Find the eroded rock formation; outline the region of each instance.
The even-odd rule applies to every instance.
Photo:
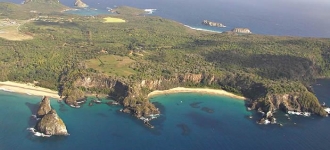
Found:
[[[37,123],[35,127],[36,130],[46,135],[68,135],[68,133],[66,127],[66,126],[63,121],[58,115],[55,110],[51,108],[50,101],[48,98],[49,97],[44,97],[40,103],[39,109],[38,109],[37,113],[37,117],[40,118],[41,118]]]
[[[50,101],[48,97],[43,97],[42,101],[40,103],[39,108],[37,112],[37,117],[40,118],[44,116],[50,112],[51,110]]]
[[[52,109],[49,113],[44,116],[37,124],[36,126],[36,130],[47,135],[68,135],[68,133],[66,127],[66,126],[61,118],[59,117],[54,109]]]
[[[81,8],[85,8],[89,6],[80,0],[76,0],[74,4],[74,6]]]

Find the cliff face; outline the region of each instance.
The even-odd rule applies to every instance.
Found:
[[[311,93],[307,91],[300,93],[275,94],[269,94],[265,97],[263,101],[256,101],[252,102],[249,106],[253,109],[260,110],[268,115],[270,115],[276,111],[277,110],[281,110],[286,112],[290,111],[301,112],[310,112],[321,116],[325,116],[327,115],[323,108],[318,101],[314,94]],[[265,116],[266,118],[270,116]]]
[[[247,28],[235,28],[231,30],[232,32],[241,33],[248,34],[253,33]]]
[[[249,79],[243,76],[241,77],[230,76],[230,77],[225,76],[217,77],[211,74],[194,74],[189,73],[185,74],[178,74],[169,78],[150,79],[146,80],[129,82],[119,79],[111,78],[97,74],[90,74],[79,78],[73,83],[79,90],[82,86],[88,91],[102,91],[112,97],[120,103],[122,104],[124,112],[129,113],[137,117],[146,116],[153,114],[160,113],[158,109],[147,99],[147,95],[154,90],[164,90],[181,86],[197,86],[201,85],[211,87],[219,88],[233,92],[238,92],[242,93],[249,98],[253,98],[254,99],[246,102],[250,102],[249,107],[256,110],[260,110],[270,115],[279,109],[286,111],[307,111],[324,116],[325,114],[316,97],[306,89],[305,92],[294,93],[272,94],[267,92],[267,85],[263,85],[262,83],[253,83],[246,84]]]
[[[40,118],[44,116],[50,112],[51,110],[50,101],[48,97],[44,97],[40,103],[39,108],[37,112],[37,117]]]
[[[74,4],[74,6],[81,8],[85,8],[89,6],[80,0],[76,0]]]
[[[205,20],[201,23],[204,25],[216,27],[227,27],[221,23],[213,22],[206,20]]]
[[[266,113],[272,114],[277,110],[290,111],[294,111],[301,112],[306,111],[317,114],[322,116],[326,116],[325,112],[322,108],[314,94],[309,92],[306,88],[304,92],[294,93],[272,94],[268,94],[266,90],[260,90],[259,88],[258,92],[265,92],[253,98],[256,98],[246,102],[250,102],[249,107],[256,110],[260,110]],[[162,90],[176,87],[180,86],[184,86],[188,83],[195,85],[216,86],[220,87],[225,88],[227,84],[233,84],[232,81],[228,81],[228,79],[224,78],[215,77],[214,75],[198,74],[186,74],[182,75],[178,75],[177,77],[169,79],[148,80],[144,80],[138,85],[141,87],[147,88],[151,90]],[[253,95],[257,90],[250,87],[252,86],[236,84],[230,86],[238,86],[241,88],[241,92],[247,95]],[[260,83],[256,83],[256,87],[260,87]],[[239,81],[243,83],[245,81]],[[234,80],[239,80],[238,78]]]
[[[68,135],[68,133],[65,125],[61,118],[58,116],[55,110],[52,110],[47,114],[38,122],[36,126],[36,130],[45,134],[50,135]]]

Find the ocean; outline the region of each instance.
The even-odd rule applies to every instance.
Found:
[[[150,100],[161,109],[161,116],[150,122],[156,127],[153,129],[148,128],[139,120],[129,115],[119,112],[120,106],[108,106],[105,102],[91,106],[87,103],[78,109],[59,103],[55,100],[51,100],[51,105],[55,109],[66,124],[68,131],[71,135],[63,137],[59,136],[54,136],[47,138],[36,137],[26,129],[34,126],[36,120],[30,115],[35,114],[41,97],[13,93],[0,91],[0,150],[44,149],[55,150],[60,149],[64,150],[75,149],[118,149],[122,150],[135,149],[162,149],[166,150],[171,149],[175,150],[188,149],[273,149],[296,149],[305,150],[316,149],[320,150],[325,149],[329,149],[330,131],[328,129],[330,122],[330,118],[323,118],[316,116],[307,117],[297,116],[290,116],[291,120],[285,119],[284,114],[279,113],[278,122],[283,124],[283,126],[275,125],[258,125],[255,120],[261,115],[253,111],[247,111],[244,105],[244,101],[227,97],[194,93],[182,93],[156,96]],[[330,88],[330,80],[319,80],[314,86],[315,93],[321,102],[330,103],[330,95],[327,93]],[[253,116],[252,120],[248,116]]]

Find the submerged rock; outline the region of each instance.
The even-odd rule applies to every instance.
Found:
[[[181,134],[187,136],[185,135],[189,135],[191,132],[190,128],[185,124],[181,123],[183,124],[177,124],[177,127],[181,128],[182,132]]]
[[[68,135],[68,134],[66,126],[61,118],[59,117],[54,109],[52,109],[49,113],[44,116],[37,124],[36,126],[36,130],[47,135]]]
[[[203,107],[201,110],[208,113],[214,113],[214,110],[210,108],[206,107]]]
[[[191,103],[190,106],[193,108],[200,108],[199,104],[203,103],[201,102],[193,102],[195,103]]]
[[[40,118],[44,116],[50,112],[52,108],[51,109],[50,102],[49,98],[45,96],[40,103],[37,113],[37,117]]]

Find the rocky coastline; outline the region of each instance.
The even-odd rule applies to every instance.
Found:
[[[202,24],[205,25],[213,27],[219,27],[223,28],[227,26],[223,25],[225,24],[210,21],[206,20],[203,20]]]
[[[249,30],[251,29],[245,28],[235,28],[230,31],[237,33],[249,34],[253,33]]]
[[[177,75],[176,77],[167,79],[162,78],[155,80],[144,80],[131,82],[124,79],[116,78],[112,78],[99,74],[88,74],[81,76],[74,80],[73,87],[75,90],[83,88],[88,89],[97,89],[100,91],[110,91],[106,93],[122,106],[121,112],[130,114],[135,117],[143,121],[145,125],[151,128],[154,127],[150,124],[150,120],[155,119],[161,112],[149,101],[148,96],[157,95],[159,91],[167,90],[168,93],[172,91],[166,89],[172,89],[176,87],[182,86],[184,87],[187,83],[200,84],[203,82],[206,85],[214,85],[217,83],[221,87],[219,83],[226,84],[225,82],[234,82],[232,81],[223,80],[223,78],[217,77],[211,74],[185,74]],[[248,109],[258,111],[263,114],[259,122],[260,124],[276,123],[276,118],[272,117],[274,113],[279,110],[286,112],[290,111],[301,112],[308,112],[322,116],[326,116],[327,115],[313,94],[305,88],[305,92],[297,92],[281,94],[264,93],[265,96],[261,95],[258,97],[254,97],[240,98],[246,100],[246,105]],[[254,85],[252,85],[239,85],[242,91],[247,95],[252,95],[255,91],[249,87]],[[76,98],[72,97],[68,99],[69,95],[64,96],[67,104],[75,104],[77,99],[80,99],[81,97]],[[206,112],[212,113],[212,110],[205,108]],[[155,90],[157,92],[150,93]],[[81,91],[77,91],[78,93],[83,92]],[[80,95],[84,97],[84,94]],[[184,90],[187,91],[186,87]]]

